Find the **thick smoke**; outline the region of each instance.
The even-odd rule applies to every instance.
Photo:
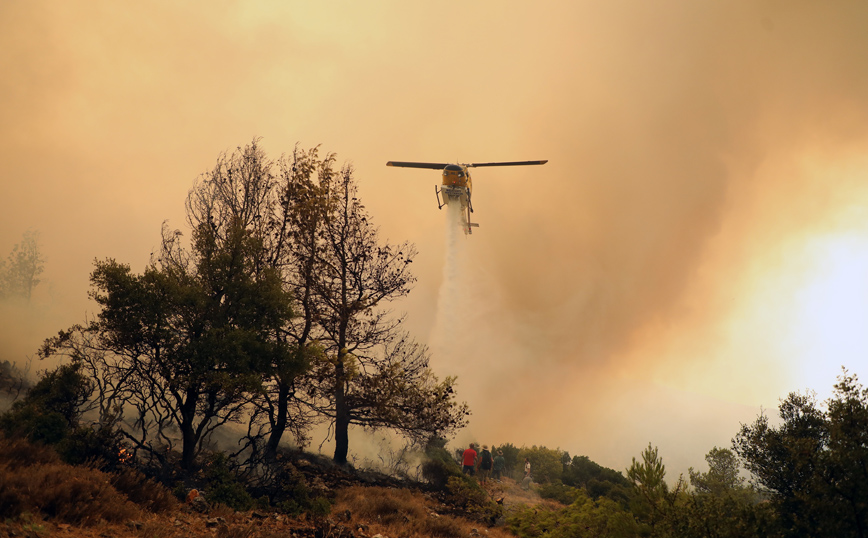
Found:
[[[87,279],[94,258],[114,257],[140,271],[158,240],[161,221],[183,228],[183,199],[195,176],[212,165],[218,153],[260,136],[272,154],[317,144],[355,163],[364,200],[386,238],[417,243],[417,287],[402,306],[417,337],[431,336],[438,375],[459,374],[460,395],[474,407],[473,423],[466,434],[482,441],[556,445],[620,469],[651,440],[671,467],[700,466],[708,448],[726,445],[738,426],[791,390],[804,389],[817,365],[837,369],[837,359],[793,336],[800,291],[822,270],[824,244],[859,245],[866,232],[868,128],[868,4],[861,0],[695,2],[691,0],[521,3],[497,2],[418,4],[394,1],[318,6],[292,2],[243,4],[152,2],[140,5],[95,0],[82,9],[62,1],[0,2],[0,182],[0,254],[30,228],[41,230],[57,320],[27,330],[5,323],[1,343],[19,355],[35,349],[41,338],[82,319],[88,310]],[[466,239],[458,228],[454,253],[442,235],[444,212],[435,211],[431,176],[422,171],[385,169],[390,159],[468,162],[549,158],[547,166],[474,171],[474,203],[480,227]],[[860,311],[822,307],[832,317]],[[443,274],[444,263],[458,271],[457,279]]]

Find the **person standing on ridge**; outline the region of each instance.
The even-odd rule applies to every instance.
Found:
[[[481,484],[485,485],[492,468],[492,456],[488,449],[487,445],[483,445],[482,450],[480,454],[478,466]]]
[[[522,489],[527,490],[530,488],[531,480],[532,480],[531,475],[531,464],[528,458],[525,458],[525,475],[522,481],[521,485]]]
[[[494,457],[493,464],[493,478],[499,482],[500,482],[502,477],[502,473],[505,467],[505,459],[502,450],[497,450],[497,456]]]
[[[475,471],[475,466],[476,464],[477,454],[474,443],[469,443],[469,448],[464,451],[462,458],[462,469],[465,474],[473,475]]]

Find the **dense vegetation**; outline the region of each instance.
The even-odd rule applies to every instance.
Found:
[[[742,425],[733,440],[732,448],[713,447],[706,456],[708,471],[702,472],[690,468],[687,482],[683,477],[667,481],[665,465],[657,449],[650,444],[628,469],[625,477],[580,458],[574,458],[559,477],[547,477],[548,482],[540,485],[540,492],[561,500],[566,506],[556,509],[529,508],[510,517],[507,525],[521,537],[549,536],[666,537],[863,537],[868,535],[868,390],[862,387],[855,376],[843,373],[836,385],[833,396],[821,406],[812,396],[794,393],[780,402],[777,426],[764,413],[751,424]],[[577,476],[589,476],[589,469],[595,477],[584,481],[583,487],[565,488]],[[749,483],[740,473],[741,464],[751,474]]]

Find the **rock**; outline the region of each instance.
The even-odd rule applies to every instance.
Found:
[[[210,511],[210,506],[203,495],[200,494],[192,500],[191,505],[192,509],[200,513],[206,513]]]
[[[330,490],[321,477],[315,476],[310,482],[310,486],[314,493],[321,496],[326,495]]]
[[[211,528],[221,526],[225,526],[226,524],[225,520],[221,516],[216,518],[211,518],[207,519],[205,523],[207,528]]]

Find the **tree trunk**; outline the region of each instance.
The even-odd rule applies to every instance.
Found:
[[[193,426],[192,416],[189,420],[185,416],[180,427],[182,435],[182,448],[181,467],[186,470],[190,470],[192,467],[195,460],[197,440],[195,429]]]
[[[288,404],[290,392],[290,385],[280,381],[278,391],[278,401],[276,417],[266,445],[266,456],[269,458],[276,456],[277,449],[288,422]]]
[[[181,465],[183,469],[188,470],[192,468],[195,460],[197,443],[198,443],[198,433],[194,424],[196,415],[197,391],[192,388],[188,388],[185,392],[185,399],[181,404],[179,409],[181,417],[179,428],[181,430],[182,444],[182,450]]]
[[[347,464],[348,446],[348,429],[350,422],[350,414],[346,404],[343,361],[343,356],[340,356],[336,367],[335,400],[335,439],[336,443],[334,456],[333,460],[340,465]]]

